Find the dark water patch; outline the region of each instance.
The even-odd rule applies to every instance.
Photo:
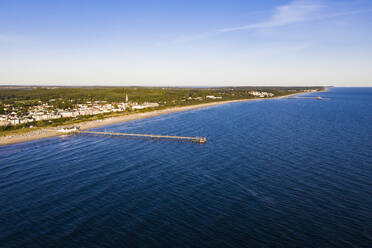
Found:
[[[291,99],[239,102],[209,108],[176,113],[97,128],[101,131],[178,135],[208,137],[209,141],[204,145],[189,143],[87,135],[74,135],[0,147],[0,247],[369,247],[372,242],[372,196],[372,141],[372,90],[364,88],[335,88],[327,92],[314,94],[331,99],[327,101]]]

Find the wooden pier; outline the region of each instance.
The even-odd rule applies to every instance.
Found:
[[[174,140],[187,141],[204,144],[206,143],[207,139],[202,137],[195,137],[175,136],[162,135],[144,134],[140,134],[122,133],[108,132],[88,131],[80,131],[80,130],[76,133],[87,134],[107,135],[114,136],[118,136],[137,137],[141,138],[160,139],[169,139]]]

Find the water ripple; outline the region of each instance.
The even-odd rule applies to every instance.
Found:
[[[372,117],[370,113],[372,89],[333,89],[321,94],[333,100],[327,101],[286,99],[242,102],[171,114],[107,126],[96,129],[102,131],[165,134],[209,137],[208,144],[202,145],[170,141],[159,141],[88,135],[74,135],[0,147],[0,247],[220,247],[370,247],[372,240],[371,231],[372,180],[371,133]]]

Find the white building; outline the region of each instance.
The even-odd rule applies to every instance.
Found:
[[[208,95],[207,94],[206,99],[222,99],[222,97],[220,96]]]
[[[58,113],[60,114],[62,118],[73,117],[75,117],[73,112],[69,112],[66,111]]]
[[[6,115],[1,115],[0,118],[0,126],[5,126],[11,123],[9,122]]]
[[[264,92],[254,91],[250,91],[249,94],[259,97],[263,98],[264,97],[272,97],[275,95],[272,93]]]
[[[140,105],[138,104],[136,105],[132,105],[132,109],[134,110],[139,109],[152,108],[159,107],[159,104],[158,103],[154,103],[146,102]]]

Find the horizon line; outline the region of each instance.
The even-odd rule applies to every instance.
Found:
[[[340,88],[368,88],[372,87],[372,86],[347,86],[325,85],[319,85],[315,84],[311,85],[287,85],[285,84],[281,85],[277,84],[271,85],[268,84],[264,85],[210,85],[160,85],[162,84],[156,85],[138,85],[134,84],[126,85],[118,85],[86,84],[80,84],[76,85],[62,84],[61,85],[55,84],[42,84],[44,85],[38,84],[0,84],[0,88],[9,87],[61,87],[59,88],[67,87],[71,88],[88,87],[98,87],[105,88],[103,87],[118,88],[131,88],[135,87],[150,88],[228,88],[251,87],[300,87],[302,88],[307,87],[311,87]]]

